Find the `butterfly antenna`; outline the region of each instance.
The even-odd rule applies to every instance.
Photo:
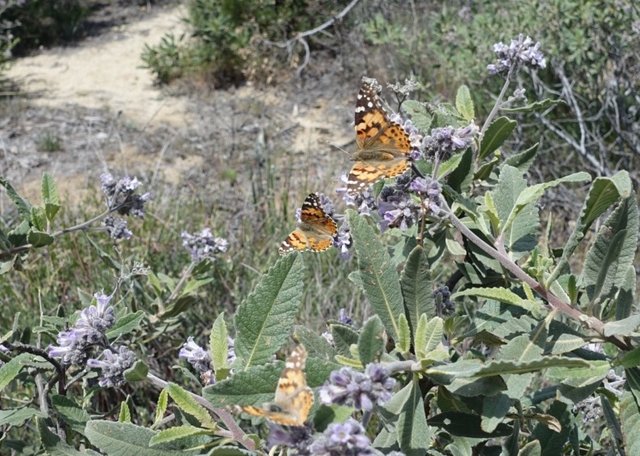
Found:
[[[345,147],[349,146],[355,142],[356,141],[352,140],[342,146],[331,144],[330,145],[332,148],[340,151],[349,156],[353,155],[352,154],[351,152],[344,148]]]

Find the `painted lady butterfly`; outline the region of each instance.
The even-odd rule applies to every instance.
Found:
[[[302,206],[300,220],[297,227],[282,243],[279,249],[281,255],[287,254],[294,251],[301,251],[310,250],[317,252],[326,250],[332,246],[333,242],[333,238],[337,233],[337,226],[335,221],[323,210],[318,194],[312,193],[307,196]]]
[[[376,81],[364,77],[357,99],[355,114],[355,125],[357,149],[353,157],[355,162],[348,176],[347,189],[349,193],[362,192],[370,185],[383,179],[396,176],[405,172],[410,167],[409,158],[411,147],[409,135],[405,130],[403,126],[390,120],[388,114],[384,108],[378,95],[380,88]]]
[[[304,370],[307,356],[306,351],[302,345],[298,345],[292,351],[288,357],[278,382],[274,401],[266,404],[262,407],[243,406],[242,410],[250,415],[263,417],[277,424],[288,426],[303,426],[314,403],[314,395],[312,389],[307,386]]]

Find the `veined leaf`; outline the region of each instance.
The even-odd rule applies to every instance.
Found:
[[[350,348],[352,344],[357,344],[358,340],[358,333],[349,326],[340,324],[331,324],[330,329],[337,352],[342,355],[347,356],[351,355]]]
[[[406,454],[423,454],[429,447],[432,436],[431,430],[427,424],[427,422],[422,395],[419,387],[417,377],[395,395],[402,402],[402,406],[398,411],[396,425],[397,440],[402,451]],[[393,398],[388,402],[392,402]]]
[[[79,451],[61,440],[58,436],[49,430],[45,421],[43,418],[37,418],[36,423],[41,444],[45,449],[48,456],[99,456],[99,453],[92,450],[86,449]],[[157,456],[161,455],[153,455]]]
[[[168,403],[168,397],[169,397],[166,387],[160,392],[157,403],[154,420],[154,426],[160,423],[167,409]]]
[[[447,183],[451,188],[453,190],[458,193],[462,193],[466,190],[470,183],[473,175],[473,154],[470,147],[462,153],[461,158],[457,167],[455,167],[447,177]]]
[[[640,434],[640,410],[631,392],[625,391],[622,396],[620,404],[620,420],[622,428],[627,455],[640,455],[640,440],[638,437]]]
[[[497,288],[471,288],[454,293],[451,298],[453,300],[463,296],[470,296],[496,300],[496,301],[516,306],[530,311],[540,307],[538,304],[522,298],[510,290],[503,288],[495,287]]]
[[[637,334],[637,330],[640,326],[640,314],[636,314],[621,320],[609,322],[604,325],[604,333],[605,337],[615,336],[631,336]]]
[[[84,431],[86,424],[91,418],[88,412],[80,407],[76,402],[66,396],[58,395],[53,395],[51,399],[53,407],[64,419],[64,420],[73,430],[82,434]]]
[[[562,256],[558,264],[546,282],[551,283],[559,276],[561,272],[566,266],[569,259],[594,221],[620,199],[629,197],[632,193],[632,185],[631,180],[627,171],[620,171],[611,177],[599,177],[595,179],[584,202],[582,209],[574,230],[571,235],[564,248]]]
[[[492,397],[484,397],[481,424],[481,429],[487,432],[493,432],[502,421],[503,421],[511,406],[511,400],[508,395],[501,393]]]
[[[141,322],[145,316],[144,312],[140,310],[134,313],[127,314],[123,317],[118,319],[114,327],[112,327],[105,335],[110,339],[114,339],[122,335],[129,333],[135,329],[139,329]]]
[[[154,448],[150,448],[149,444],[151,440],[158,432],[128,423],[122,423],[103,420],[94,420],[87,423],[85,431],[86,436],[92,444],[110,456],[128,456],[132,455],[141,456],[175,456],[184,455],[197,454],[201,451],[197,449],[188,450],[183,448],[177,442],[161,444]]]
[[[479,151],[478,159],[482,160],[501,146],[511,134],[517,125],[517,122],[506,117],[499,117],[492,122],[485,132],[482,138]]]
[[[418,245],[411,252],[407,258],[401,277],[401,287],[406,313],[412,329],[415,332],[419,318],[423,313],[430,317],[435,315],[435,301],[433,295],[433,289],[427,256],[422,246]]]
[[[15,427],[21,426],[28,420],[34,417],[39,418],[46,418],[46,415],[37,409],[29,407],[24,407],[20,408],[16,408],[12,409],[0,410],[0,426],[5,426],[7,425]]]
[[[45,206],[45,213],[47,218],[50,222],[53,221],[60,208],[60,202],[57,187],[53,178],[48,173],[44,173],[42,178],[41,187],[42,198]]]
[[[582,368],[589,367],[589,363],[581,359],[555,356],[548,356],[532,361],[519,362],[509,361],[494,361],[484,364],[475,360],[464,360],[451,364],[429,367],[424,374],[432,376],[448,377],[452,379],[456,377],[486,377],[498,375],[515,374],[521,374],[538,371],[546,368],[558,366]]]
[[[472,121],[475,117],[474,106],[469,89],[466,85],[461,85],[458,89],[456,96],[456,108],[466,121]]]
[[[402,293],[397,272],[384,245],[378,240],[378,235],[365,219],[352,210],[347,210],[347,216],[357,256],[360,273],[364,286],[365,294],[372,308],[380,318],[390,336],[397,340],[399,333],[396,317],[404,311]]]
[[[384,351],[385,344],[384,327],[380,319],[377,315],[374,315],[365,322],[359,336],[358,343],[358,351],[360,359],[363,365],[369,364],[378,360]]]
[[[504,164],[517,168],[519,171],[524,172],[528,171],[536,156],[539,145],[539,143],[535,143],[534,145],[527,149],[522,152],[513,155],[507,158],[504,162]]]
[[[180,409],[181,410],[197,419],[201,425],[210,429],[215,429],[217,426],[213,419],[207,410],[194,399],[186,390],[175,384],[171,383],[166,387],[168,393]]]
[[[0,392],[19,374],[22,368],[34,355],[23,353],[13,358],[1,366],[0,367]]]
[[[632,196],[623,200],[609,217],[599,232],[593,245],[587,254],[582,275],[582,280],[590,300],[612,298],[616,291],[626,283],[626,277],[629,266],[633,265],[638,239],[638,213],[635,197]]]
[[[210,354],[214,371],[216,374],[216,380],[219,381],[225,378],[229,367],[228,364],[228,333],[224,317],[224,312],[221,312],[214,322],[211,330],[209,344]]]
[[[287,342],[290,333],[301,302],[304,289],[303,261],[299,254],[292,254],[279,259],[260,280],[254,290],[238,307],[235,318],[236,333],[235,350],[239,360],[239,367],[246,370],[253,365],[267,362],[278,349]]]
[[[400,314],[398,318],[399,338],[396,342],[396,346],[400,353],[408,353],[411,347],[411,332],[408,321],[405,314]]]
[[[429,131],[431,126],[432,120],[432,116],[427,112],[425,104],[421,102],[414,100],[406,100],[402,105],[403,110],[410,116],[413,123],[419,130],[424,132]]]
[[[45,232],[36,230],[30,230],[27,236],[27,242],[33,246],[37,248],[46,246],[51,244],[54,242],[54,238],[49,234]]]
[[[31,206],[26,200],[22,198],[11,184],[4,178],[0,176],[0,186],[4,187],[9,197],[16,207],[23,220],[29,220],[31,213]]]
[[[173,427],[160,431],[149,440],[149,446],[152,447],[165,443],[196,435],[206,434],[210,432],[210,431],[189,425],[182,425]]]
[[[118,419],[118,422],[122,422],[131,423],[131,415],[130,410],[126,401],[122,401],[120,405],[120,411]]]

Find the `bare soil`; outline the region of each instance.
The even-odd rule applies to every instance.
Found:
[[[314,57],[304,79],[286,78],[277,86],[259,87],[248,85],[227,90],[201,91],[180,95],[154,84],[152,74],[141,66],[140,54],[146,44],[156,44],[166,32],[183,33],[183,11],[179,6],[161,5],[145,9],[131,8],[128,22],[121,18],[103,32],[71,46],[44,50],[35,55],[18,59],[6,75],[19,86],[19,95],[0,104],[0,173],[29,197],[36,197],[42,172],[53,174],[67,199],[76,202],[98,189],[98,177],[103,171],[140,176],[152,185],[201,187],[213,190],[253,179],[257,173],[269,173],[279,184],[297,188],[298,199],[303,199],[305,191],[316,190],[332,193],[341,171],[347,167],[348,157],[344,150],[353,141],[352,112],[359,77],[346,77],[341,65],[333,60]],[[6,207],[0,198],[0,212]]]

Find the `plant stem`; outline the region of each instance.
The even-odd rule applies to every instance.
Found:
[[[480,131],[480,138],[482,138],[486,130],[493,120],[501,107],[503,99],[509,86],[511,77],[513,73],[516,66],[514,64],[510,69],[506,77],[505,82],[497,99],[491,111],[485,121]]]
[[[604,323],[595,317],[587,315],[565,302],[546,288],[535,279],[529,275],[516,263],[506,254],[502,253],[484,241],[474,233],[459,219],[455,216],[444,199],[442,199],[442,207],[452,224],[466,237],[483,251],[495,259],[518,279],[527,284],[554,309],[581,323],[586,325],[595,331],[606,340],[614,344],[624,350],[630,349],[624,341],[616,337],[604,337]]]

